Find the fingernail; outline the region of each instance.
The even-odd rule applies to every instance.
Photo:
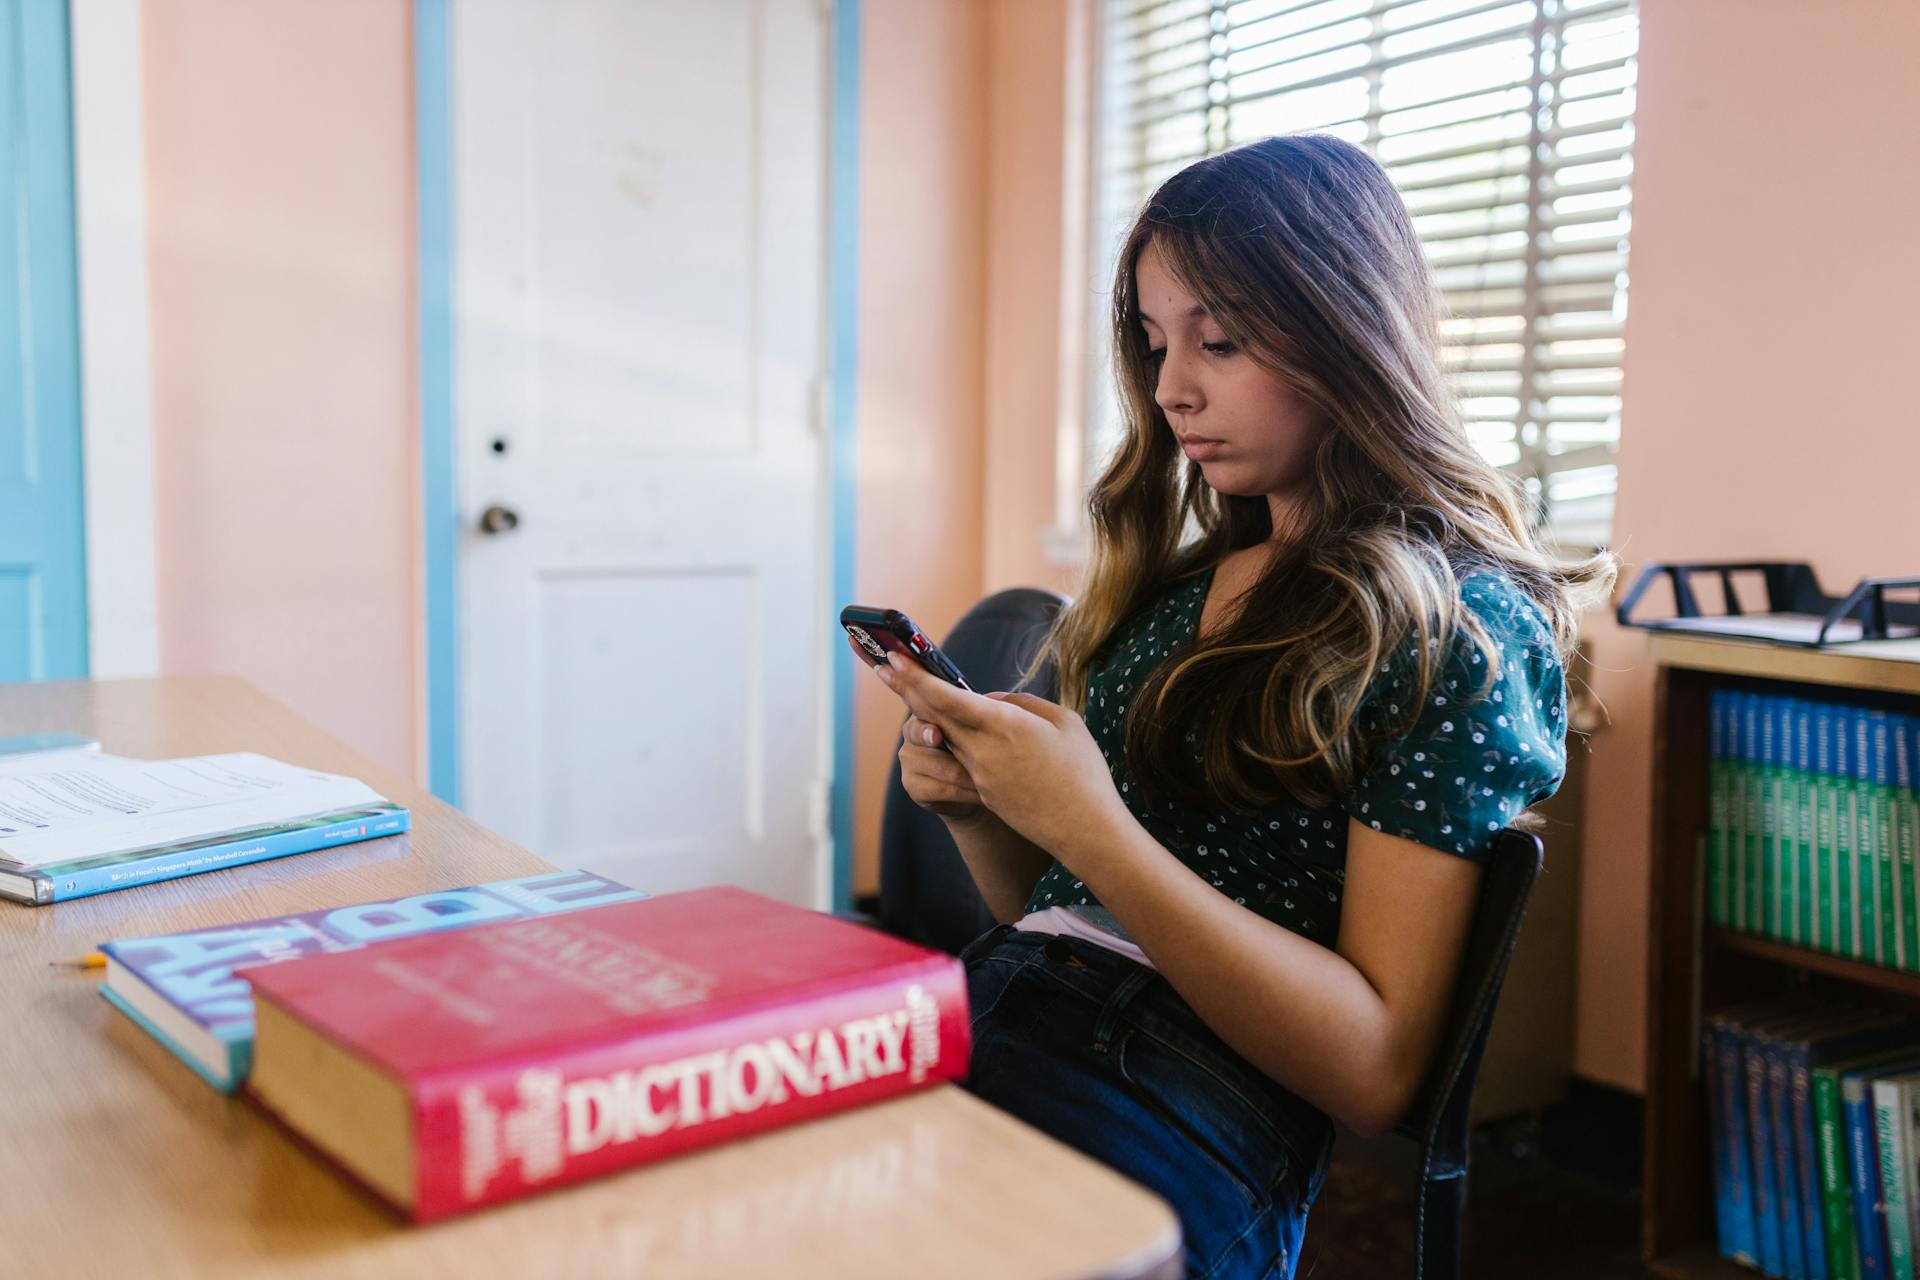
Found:
[[[882,665],[876,665],[873,669],[882,683],[890,686],[893,679],[893,672],[888,666]]]
[[[931,727],[927,727],[922,730],[921,735],[922,739],[925,744],[930,746],[934,744],[936,737],[935,730]]]

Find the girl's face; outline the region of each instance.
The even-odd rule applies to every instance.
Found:
[[[1227,340],[1221,328],[1169,272],[1151,240],[1137,259],[1134,276],[1141,325],[1157,362],[1156,398],[1186,455],[1200,465],[1205,481],[1218,492],[1236,496],[1268,495],[1274,506],[1275,528],[1281,528],[1283,514],[1310,483],[1313,456],[1326,430],[1318,409],[1287,384],[1266,371]]]

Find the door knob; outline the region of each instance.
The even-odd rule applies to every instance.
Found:
[[[505,507],[495,505],[487,508],[479,517],[479,528],[484,534],[495,535],[514,529],[519,522],[519,518],[515,512]]]

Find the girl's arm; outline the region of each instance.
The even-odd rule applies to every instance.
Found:
[[[1052,865],[1053,857],[1009,827],[989,810],[982,808],[971,818],[942,817],[995,921],[1010,924],[1020,919],[1036,883]]]
[[[1484,871],[1478,864],[1350,821],[1339,945],[1331,950],[1250,911],[1194,874],[1135,822],[1114,820],[1088,831],[1060,855],[1214,1032],[1268,1076],[1366,1137],[1388,1132],[1409,1109],[1428,1069],[1453,992]]]

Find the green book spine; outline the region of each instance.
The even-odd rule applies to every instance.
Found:
[[[1783,915],[1786,899],[1784,888],[1785,861],[1780,856],[1779,772],[1777,762],[1779,743],[1777,707],[1780,699],[1764,695],[1760,700],[1760,752],[1758,760],[1758,781],[1761,793],[1761,853],[1764,883],[1763,910],[1763,931],[1770,939],[1788,940]]]
[[[1794,853],[1798,870],[1800,927],[1799,941],[1810,948],[1820,946],[1819,912],[1814,845],[1814,817],[1811,769],[1811,703],[1796,698],[1792,703],[1790,750]]]
[[[1824,1235],[1829,1280],[1860,1280],[1848,1164],[1844,1146],[1844,1129],[1840,1101],[1839,1070],[1837,1066],[1815,1067],[1812,1078],[1813,1104],[1816,1118]]]
[[[1799,815],[1797,807],[1797,785],[1792,762],[1792,727],[1794,699],[1780,698],[1774,715],[1776,740],[1772,773],[1776,800],[1775,844],[1776,856],[1781,866],[1781,937],[1798,945],[1806,942],[1801,907],[1803,880],[1799,858]]]
[[[1838,945],[1840,954],[1856,959],[1861,955],[1857,926],[1858,903],[1855,891],[1855,865],[1854,830],[1851,818],[1851,768],[1850,717],[1846,708],[1833,708],[1834,733],[1834,771],[1829,782],[1833,793],[1837,912],[1839,923]]]
[[[1727,927],[1734,923],[1729,890],[1728,817],[1730,786],[1727,752],[1727,724],[1730,699],[1729,690],[1715,690],[1711,697],[1710,724],[1711,749],[1709,771],[1708,916],[1711,923]]]
[[[1748,744],[1756,734],[1747,711],[1753,696],[1736,692],[1731,695],[1728,768],[1729,788],[1729,826],[1728,841],[1734,923],[1737,928],[1752,932],[1758,932],[1758,919],[1755,907],[1759,879],[1752,860],[1758,833],[1749,821],[1749,780],[1750,766]]]
[[[1903,716],[1895,715],[1890,724],[1893,783],[1890,793],[1894,822],[1894,841],[1897,853],[1897,879],[1896,900],[1900,907],[1902,934],[1902,969],[1920,972],[1920,920],[1915,919],[1920,910],[1920,885],[1916,884],[1915,854],[1920,835],[1913,782],[1911,751],[1914,722]]]
[[[1806,704],[1801,703],[1798,711],[1796,728],[1795,809],[1797,817],[1797,857],[1801,869],[1803,926],[1801,936],[1805,946],[1816,947],[1821,946],[1820,925],[1821,898],[1815,845],[1815,814],[1809,745],[1810,717]]]
[[[1857,926],[1860,959],[1873,963],[1881,963],[1880,938],[1881,902],[1879,892],[1879,861],[1875,827],[1873,821],[1869,756],[1870,731],[1867,711],[1854,708],[1851,713],[1851,733],[1854,749],[1850,790],[1855,860],[1855,885],[1859,910]]]
[[[1872,1088],[1873,1112],[1884,1204],[1884,1217],[1889,1249],[1889,1280],[1914,1280],[1909,1215],[1910,1176],[1907,1165],[1908,1130],[1902,1078],[1874,1080]]]
[[[1812,747],[1813,769],[1812,784],[1815,809],[1815,841],[1816,875],[1821,903],[1818,942],[1820,949],[1832,954],[1844,954],[1840,929],[1842,908],[1838,891],[1839,861],[1836,855],[1836,815],[1833,786],[1833,710],[1828,704],[1816,703],[1813,708]]]
[[[1898,858],[1894,840],[1890,747],[1890,721],[1886,712],[1874,711],[1869,716],[1869,776],[1865,782],[1873,830],[1877,872],[1876,898],[1879,926],[1879,960],[1884,966],[1905,967],[1901,903],[1895,892]]]
[[[1742,767],[1745,816],[1743,834],[1743,871],[1748,899],[1748,929],[1757,934],[1767,934],[1766,887],[1764,777],[1759,696],[1748,694],[1744,698],[1743,717],[1746,729]]]

